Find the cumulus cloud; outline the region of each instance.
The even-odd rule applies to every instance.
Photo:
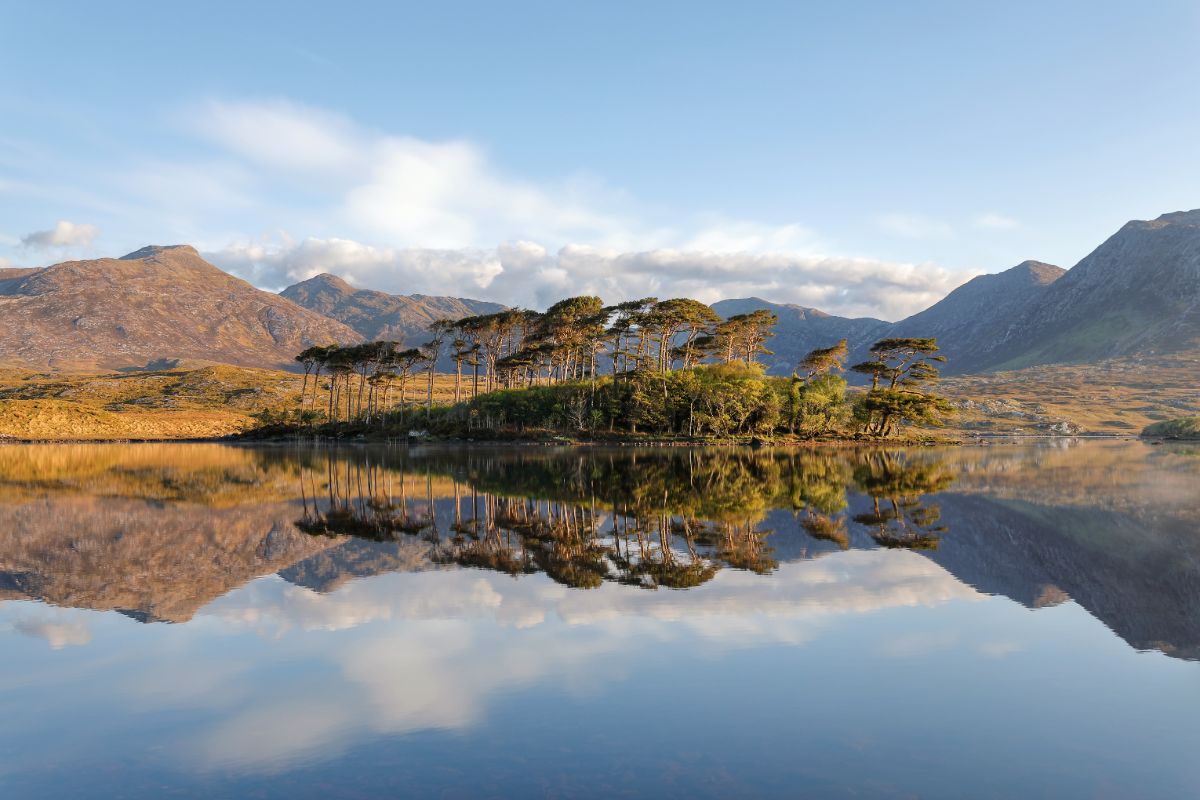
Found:
[[[502,174],[477,144],[463,140],[434,141],[373,131],[337,114],[288,102],[231,102],[211,101],[188,115],[193,128],[232,156],[271,173],[273,181],[302,178],[305,190],[312,191],[314,181],[333,206],[329,211],[341,228],[410,247],[442,249],[490,245],[509,238],[537,238],[563,242],[573,240],[613,243],[632,227],[632,221],[600,208],[613,205],[614,195],[595,181],[576,177],[554,184],[537,184]]]
[[[880,315],[894,319],[908,315],[940,299],[964,279],[963,275],[933,266],[855,258],[766,252],[672,249],[629,251],[569,243],[553,252],[540,243],[529,241],[508,242],[489,249],[451,249],[379,248],[349,240],[311,238],[297,243],[239,244],[206,254],[214,263],[260,285],[279,288],[324,272],[334,273],[356,286],[392,292],[478,296],[512,305],[542,308],[568,294],[594,293],[611,302],[647,296],[690,296],[709,303],[726,298],[757,296],[776,302],[794,303],[844,315]]]
[[[91,632],[85,624],[79,621],[66,621],[40,618],[18,619],[12,627],[18,632],[24,635],[44,640],[54,651],[69,646],[81,646],[90,643],[92,638]]]
[[[149,233],[122,246],[127,251],[163,238],[194,243],[216,263],[265,288],[277,289],[327,270],[361,287],[396,292],[473,296],[514,305],[543,307],[567,294],[595,292],[611,302],[640,296],[694,296],[705,301],[756,295],[768,300],[816,307],[831,313],[898,318],[936,301],[969,275],[933,266],[860,257],[799,221],[743,219],[707,209],[691,209],[668,217],[584,170],[538,179],[506,172],[480,143],[457,138],[432,140],[375,129],[345,115],[284,100],[213,100],[184,109],[175,119],[199,147],[174,154],[148,153],[111,174],[108,213],[139,222]],[[62,221],[55,228],[12,239],[9,247],[62,248],[91,245],[99,233],[95,226]],[[912,237],[949,235],[948,225],[897,213],[879,222],[894,233]]]
[[[1015,219],[993,212],[989,212],[976,216],[972,221],[973,226],[980,229],[1001,231],[1014,229],[1020,225]]]
[[[54,247],[83,247],[90,246],[99,234],[99,228],[90,224],[79,224],[60,219],[52,229],[31,232],[21,238],[22,244],[27,247],[39,249],[44,249]]]

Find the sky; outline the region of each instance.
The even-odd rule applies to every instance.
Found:
[[[758,297],[846,314],[897,319],[925,307],[968,278],[1032,258],[1070,267],[1129,220],[1200,206],[1200,4],[1193,2],[926,2],[284,3],[0,2],[0,266],[23,267],[127,253],[147,244],[192,243],[212,262],[272,291],[327,270],[364,287],[404,293],[452,294],[541,308],[565,295],[594,291],[609,301],[647,296]]]

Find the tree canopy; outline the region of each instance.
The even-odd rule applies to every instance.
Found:
[[[781,432],[809,436],[853,433],[854,426],[867,435],[886,436],[904,423],[937,424],[948,405],[929,391],[943,359],[933,338],[884,338],[870,347],[871,359],[849,368],[872,379],[870,391],[854,396],[842,375],[850,348],[846,339],[813,350],[796,364],[791,379],[768,376],[759,361],[774,333],[777,315],[762,309],[721,319],[709,306],[690,298],[645,298],[609,305],[591,294],[562,299],[541,312],[517,308],[431,323],[428,340],[412,348],[395,341],[306,348],[296,359],[305,370],[300,417],[307,422],[324,420],[383,425],[404,420],[422,404],[427,424],[451,429],[498,432],[555,429],[576,433],[601,431],[696,437],[772,436]],[[454,407],[434,409],[435,365],[446,355],[454,364]],[[424,404],[418,388],[410,403],[411,384],[424,376]],[[464,386],[464,366],[471,369],[469,386]]]

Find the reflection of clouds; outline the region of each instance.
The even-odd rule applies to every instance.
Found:
[[[498,573],[464,570],[385,575],[362,579],[324,596],[274,578],[261,580],[210,605],[202,614],[220,621],[224,630],[244,628],[290,651],[297,647],[327,667],[319,690],[282,682],[230,704],[226,718],[188,747],[208,768],[270,770],[295,759],[336,753],[358,736],[470,727],[481,719],[492,696],[534,685],[566,692],[586,692],[629,673],[653,644],[700,637],[707,648],[802,643],[818,635],[836,616],[978,598],[978,594],[930,561],[915,554],[890,551],[848,551],[813,561],[787,563],[770,578],[728,569],[706,586],[684,592],[638,590],[610,583],[586,592],[567,589],[539,575],[516,579]]]
[[[914,658],[927,656],[934,653],[951,649],[957,644],[958,636],[953,632],[945,631],[943,632],[923,632],[892,636],[883,641],[879,647],[880,654],[886,657],[897,658]]]
[[[188,743],[204,769],[252,769],[256,771],[271,771],[284,768],[299,759],[330,749],[331,745],[348,738],[349,731],[360,723],[355,714],[361,710],[340,702],[319,697],[299,699],[285,696],[237,710],[196,742]]]
[[[668,590],[642,591],[608,582],[590,591],[571,590],[536,575],[520,579],[490,572],[463,570],[377,576],[356,581],[330,594],[321,594],[274,579],[261,580],[208,606],[202,613],[219,617],[225,624],[247,626],[266,636],[278,636],[291,629],[335,631],[375,621],[486,618],[504,626],[527,628],[547,623],[552,616],[567,624],[596,626],[609,621],[642,618],[669,623],[677,622],[719,640],[727,637],[730,629],[722,617],[738,621],[734,627],[743,631],[752,617],[810,619],[903,606],[934,605],[950,600],[975,598],[979,594],[928,559],[908,552],[862,550],[840,553],[817,560],[784,563],[770,578],[732,569],[723,570],[712,583],[685,592]]]
[[[981,654],[991,658],[1002,658],[1022,651],[1026,649],[1025,645],[1019,642],[1009,641],[996,641],[982,643],[978,649]]]
[[[704,658],[722,649],[807,643],[839,619],[898,607],[926,606],[981,597],[934,563],[912,553],[877,550],[831,554],[818,560],[786,563],[771,577],[726,568],[709,583],[690,591],[646,591],[609,582],[589,592],[568,589],[539,574],[514,579],[506,574],[465,569],[379,575],[356,580],[324,595],[274,577],[262,578],[211,603],[185,626],[146,626],[104,615],[114,624],[88,648],[99,652],[76,676],[31,675],[26,683],[27,704],[44,710],[50,699],[86,683],[108,687],[113,708],[132,718],[188,713],[189,725],[153,745],[192,768],[222,772],[274,772],[301,761],[330,758],[371,737],[427,730],[463,730],[483,723],[497,698],[534,687],[539,693],[581,695],[602,691],[657,659]],[[38,617],[26,610],[8,615],[8,628],[63,643],[87,641],[80,613],[64,610]],[[103,742],[80,740],[75,745],[93,753]]]
[[[503,599],[490,582],[469,571],[436,572],[377,576],[348,583],[329,595],[293,585],[275,577],[259,580],[242,590],[215,601],[203,611],[204,615],[218,617],[225,625],[249,627],[264,636],[277,637],[293,629],[308,631],[336,631],[354,628],[367,623],[392,619],[413,620],[473,617],[502,605]],[[406,586],[407,591],[397,592],[394,584],[398,577]]]
[[[69,646],[80,646],[88,644],[93,638],[88,626],[81,621],[68,619],[56,609],[47,609],[45,613],[19,617],[11,622],[11,629],[23,635],[44,640],[54,651]]]
[[[816,560],[785,563],[770,579],[747,572],[726,569],[710,585],[684,593],[668,591],[633,593],[613,585],[603,586],[599,603],[594,593],[569,593],[556,608],[561,618],[571,624],[590,624],[602,619],[631,615],[650,616],[661,621],[679,621],[701,633],[711,633],[714,639],[728,638],[730,630],[719,620],[724,617],[736,619],[742,631],[754,617],[771,617],[771,627],[782,640],[788,640],[787,631],[778,627],[779,618],[809,621],[847,613],[862,613],[899,606],[934,605],[948,600],[976,598],[977,593],[931,561],[913,553],[876,551],[843,552]]]

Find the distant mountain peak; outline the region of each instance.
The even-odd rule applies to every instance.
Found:
[[[321,273],[297,284],[294,286],[315,289],[330,289],[345,294],[349,294],[359,291],[342,278],[330,273]]]
[[[149,245],[123,256],[118,260],[144,260],[166,254],[176,253],[179,254],[186,254],[198,257],[200,256],[199,252],[193,246],[185,244],[180,244],[176,245]]]
[[[205,261],[192,246],[148,246],[118,259],[106,258],[66,262],[23,273],[6,273],[0,281],[0,362],[56,369],[126,368],[178,361],[200,361],[262,367],[295,368],[294,355],[311,344],[350,343],[362,338],[348,327],[261,290]]]
[[[436,320],[444,318],[455,319],[502,310],[504,306],[494,303],[463,298],[425,295],[395,295],[375,290],[357,289],[335,275],[323,273],[284,289],[279,295],[302,307],[347,325],[368,340],[389,340],[412,344],[423,342],[429,338],[429,326]],[[448,360],[440,366],[448,369]]]
[[[1006,272],[1028,276],[1033,282],[1043,285],[1051,283],[1056,280],[1068,271],[1064,268],[1044,262],[1033,260],[1026,260]]]

